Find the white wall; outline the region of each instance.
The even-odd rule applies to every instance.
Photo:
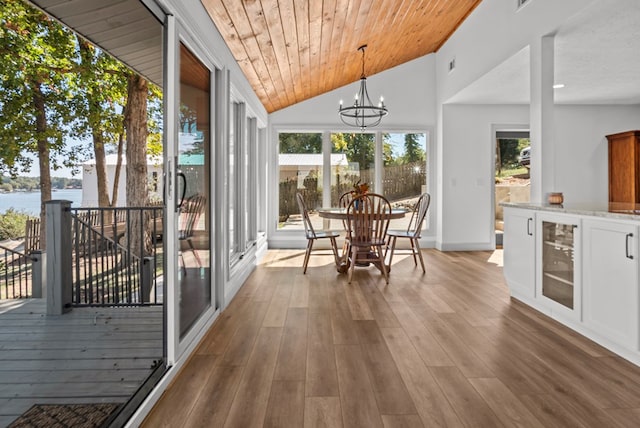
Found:
[[[437,238],[436,246],[443,250],[471,250],[492,249],[492,236],[494,232],[493,209],[493,190],[494,137],[492,133],[492,124],[515,125],[529,124],[529,107],[525,105],[444,105],[442,134],[444,142],[441,155],[442,167],[439,171],[442,187],[442,219]]]
[[[372,99],[375,103],[380,95],[384,96],[389,112],[378,129],[396,129],[433,126],[435,122],[436,101],[435,78],[435,55],[431,54],[406,63],[372,76],[367,76],[367,88]],[[277,127],[286,126],[298,127],[304,129],[315,126],[321,129],[336,130],[347,129],[340,120],[338,114],[339,100],[343,100],[345,105],[351,104],[359,85],[359,81],[270,114],[270,124]]]
[[[563,192],[565,203],[608,203],[608,146],[606,135],[632,130],[640,129],[640,105],[623,105],[611,106],[601,105],[583,106],[555,105],[555,129],[554,146],[556,191]]]
[[[531,0],[518,10],[516,0],[483,0],[441,48],[437,53],[437,80],[439,101],[444,102],[461,90],[531,43],[532,40],[554,32],[569,18],[596,0]],[[449,74],[448,67],[449,61],[455,57],[456,69]]]

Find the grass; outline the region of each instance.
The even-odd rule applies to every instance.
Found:
[[[508,169],[503,169],[500,174],[496,169],[496,178],[502,178],[515,176],[520,175],[527,175],[529,174],[529,170],[527,168],[523,167],[518,167],[514,168]]]

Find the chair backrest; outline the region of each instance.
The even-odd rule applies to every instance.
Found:
[[[390,221],[391,207],[390,203],[384,196],[373,193],[368,193],[363,195],[355,196],[347,208],[347,231],[348,237],[352,243],[356,245],[361,244],[384,242]]]
[[[354,195],[351,191],[349,191],[342,194],[339,199],[338,206],[346,210],[348,208],[349,204],[353,199]],[[347,221],[342,219],[344,231],[345,229],[346,231],[348,227],[347,225]]]
[[[181,217],[179,235],[179,239],[186,239],[192,237],[194,228],[205,208],[206,200],[205,196],[199,194],[195,194],[186,200],[181,209]]]
[[[430,203],[430,194],[424,192],[419,198],[413,209],[412,214],[407,230],[407,232],[412,234],[414,238],[419,238],[421,234],[422,228]]]
[[[304,198],[300,192],[296,193],[296,198],[301,216],[302,216],[306,237],[309,239],[314,239],[316,236],[315,231],[311,223],[306,205]]]
[[[351,191],[349,191],[342,194],[339,199],[339,204],[337,205],[341,208],[342,208],[346,209],[353,198],[353,195]]]

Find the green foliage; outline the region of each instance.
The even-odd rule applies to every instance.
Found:
[[[405,154],[402,158],[402,163],[412,163],[426,160],[425,151],[420,145],[417,134],[407,133],[409,134],[405,134]]]
[[[70,102],[75,84],[70,78],[76,55],[72,33],[40,12],[20,1],[10,0],[0,0],[0,89],[2,96],[0,108],[0,171],[14,174],[20,170],[24,171],[29,167],[31,160],[25,153],[37,153],[37,142],[45,139],[52,154],[61,154],[66,163],[72,163],[75,157],[73,152],[65,153],[64,139],[74,121],[74,104]],[[38,123],[43,103],[46,117],[44,126]],[[56,156],[51,156],[54,170],[58,166],[55,162]]]
[[[315,154],[322,153],[322,133],[279,133],[279,140],[280,148],[279,153],[284,154],[300,153]]]
[[[373,168],[375,160],[375,134],[357,132],[359,133],[335,133],[331,135],[333,146],[332,153],[345,153],[350,162],[358,162],[360,170]]]
[[[498,140],[496,158],[496,176],[503,176],[503,170],[519,169],[519,155],[521,150],[530,144],[529,138],[513,139],[502,138]]]
[[[20,211],[16,211],[12,208],[9,208],[6,212],[0,215],[0,241],[8,239],[15,239],[24,236],[26,222],[30,215]]]

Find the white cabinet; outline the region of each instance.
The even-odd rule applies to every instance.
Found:
[[[540,213],[537,217],[538,243],[537,258],[539,262],[537,266],[536,298],[540,300],[541,304],[549,310],[552,315],[579,321],[581,316],[580,245],[580,220],[574,216],[545,213]]]
[[[504,258],[504,274],[512,296],[523,300],[534,299],[535,293],[535,212],[531,210],[504,207],[504,234],[503,238]]]
[[[639,264],[638,227],[632,223],[626,223],[604,220],[587,219],[583,221],[584,249],[584,288],[583,315],[585,325],[597,333],[618,344],[634,350],[638,350],[638,286]]]
[[[627,216],[601,210],[588,212],[584,209],[568,210],[562,207],[539,206],[535,207],[519,207],[506,205],[505,209],[504,252],[504,273],[512,295],[567,326],[577,331],[640,366],[640,222],[638,216]]]

